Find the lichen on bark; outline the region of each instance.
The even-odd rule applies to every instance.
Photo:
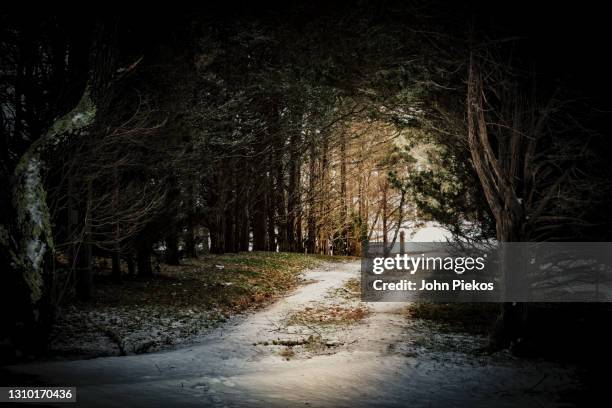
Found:
[[[15,224],[18,235],[18,252],[15,256],[14,262],[19,265],[23,275],[23,279],[30,291],[31,300],[33,304],[41,299],[43,292],[43,266],[45,253],[54,251],[53,237],[49,209],[46,202],[47,197],[44,185],[44,172],[45,168],[44,155],[50,148],[58,146],[65,142],[70,136],[76,136],[94,122],[96,114],[96,107],[90,96],[89,89],[86,89],[80,101],[72,111],[58,119],[52,124],[47,132],[32,145],[22,157],[15,168],[12,201],[16,216]]]

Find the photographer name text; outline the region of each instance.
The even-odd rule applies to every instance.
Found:
[[[386,282],[381,279],[372,281],[372,288],[377,291],[490,291],[494,290],[494,282],[477,282],[476,280],[468,281],[457,279],[450,282],[440,282],[436,280],[431,281],[423,280],[418,281],[406,280],[402,280],[394,282]]]

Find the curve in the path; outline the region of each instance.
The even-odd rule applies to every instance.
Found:
[[[123,407],[216,406],[347,406],[425,406],[429,407],[466,406],[541,406],[554,405],[560,388],[574,385],[570,374],[553,365],[542,363],[525,363],[507,356],[503,358],[474,358],[451,348],[438,352],[418,353],[419,347],[414,345],[414,338],[434,338],[441,335],[427,326],[414,325],[403,312],[405,305],[398,303],[381,303],[368,305],[373,312],[360,323],[336,329],[344,344],[332,353],[307,358],[283,359],[273,347],[260,346],[261,342],[276,337],[284,319],[291,312],[302,310],[310,305],[337,302],[331,294],[349,279],[359,275],[359,262],[326,265],[304,273],[310,283],[302,286],[292,294],[267,308],[245,317],[235,319],[205,337],[197,346],[160,353],[75,361],[37,363],[10,367],[14,372],[35,375],[48,384],[78,386],[78,406]],[[526,393],[542,376],[543,371],[548,379],[539,384],[537,392]]]

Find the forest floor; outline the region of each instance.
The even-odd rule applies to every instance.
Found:
[[[97,274],[93,300],[89,302],[71,301],[62,308],[52,332],[48,354],[50,358],[72,359],[119,355],[138,354],[189,345],[233,316],[260,308],[295,288],[302,280],[300,272],[318,265],[325,259],[330,260],[335,258],[289,253],[251,252],[247,253],[203,256],[197,259],[183,260],[179,266],[160,264],[158,272],[150,278],[125,277],[121,283],[113,282],[108,274]]]
[[[400,303],[364,303],[360,301],[357,282],[360,266],[358,261],[320,265],[305,272],[300,285],[289,295],[253,313],[232,318],[201,336],[196,344],[171,351],[83,360],[30,363],[7,368],[12,374],[34,376],[36,382],[78,386],[79,405],[108,407],[139,406],[324,406],[356,407],[361,406],[404,406],[427,407],[468,406],[472,407],[509,406],[534,407],[572,405],[563,401],[566,393],[581,388],[575,368],[541,360],[527,360],[514,357],[507,352],[483,353],[487,338],[481,334],[431,320],[432,315],[449,315],[447,310],[419,309]]]

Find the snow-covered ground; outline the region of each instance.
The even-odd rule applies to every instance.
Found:
[[[446,242],[446,240],[452,238],[452,233],[447,229],[441,226],[437,223],[429,221],[419,228],[411,238],[410,241],[415,242]]]
[[[505,353],[486,355],[476,352],[484,343],[484,339],[468,335],[444,333],[428,322],[408,318],[403,303],[380,303],[360,304],[359,299],[347,294],[346,281],[359,276],[359,262],[326,265],[305,273],[306,283],[289,296],[258,312],[233,319],[204,337],[198,345],[166,352],[73,361],[35,363],[9,367],[13,373],[35,375],[44,383],[78,387],[78,406],[121,407],[208,406],[294,406],[323,407],[394,406],[431,407],[467,406],[473,407],[510,406],[530,407],[559,406],[560,393],[579,386],[573,370],[550,363],[517,359]],[[302,313],[326,308],[347,311],[360,307],[370,312],[358,318],[330,324],[314,324],[294,318]]]

